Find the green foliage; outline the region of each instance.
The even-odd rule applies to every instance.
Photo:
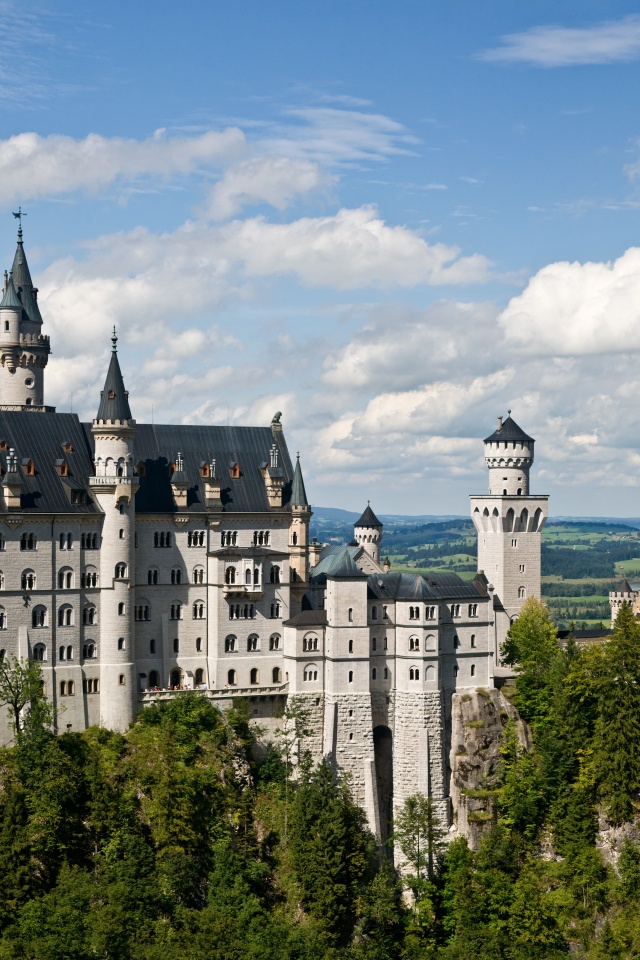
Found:
[[[432,880],[438,868],[444,848],[445,832],[434,808],[432,797],[417,793],[408,797],[398,812],[393,824],[393,840],[415,872],[408,879],[416,898],[420,895],[421,881],[426,877]]]

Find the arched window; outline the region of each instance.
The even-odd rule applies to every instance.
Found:
[[[225,652],[237,652],[237,637],[234,635],[228,635],[225,639]]]
[[[475,675],[475,671],[476,669],[475,664],[471,664],[470,669],[470,673],[471,677],[474,677]]]
[[[377,620],[377,607],[373,606],[371,610],[371,619],[373,620]]]
[[[348,651],[349,653],[353,653],[353,639],[350,639],[348,642]]]
[[[58,657],[59,661],[64,661],[66,658],[66,650],[65,646],[60,646],[58,654]]]
[[[179,639],[177,636],[173,641],[173,652],[177,654],[180,650],[180,644]]]
[[[179,601],[171,605],[170,612],[170,619],[174,620],[178,620],[182,619],[182,605]]]
[[[415,636],[411,636],[409,639],[409,651],[418,651],[420,648],[420,643],[419,638]]]
[[[159,572],[157,568],[150,568],[148,571],[148,585],[158,585]]]
[[[150,606],[147,602],[143,600],[134,607],[134,620],[139,621],[148,621],[151,619],[150,614]]]
[[[353,622],[353,610],[354,609],[350,608],[348,610],[348,622]]]
[[[377,678],[377,669],[374,667],[371,672],[372,680],[376,680]]]
[[[281,682],[281,672],[280,668],[276,666],[272,671],[272,683],[277,684]]]
[[[21,589],[24,591],[30,591],[36,589],[36,576],[33,570],[28,569],[23,571],[21,577]]]
[[[159,687],[159,673],[155,670],[151,670],[149,673],[149,687],[154,689]]]
[[[151,637],[149,646],[150,650],[150,654],[154,655],[156,652],[156,641],[153,637],[152,639]]]
[[[182,570],[179,566],[171,569],[171,584],[182,584]]]
[[[40,628],[48,626],[48,615],[47,608],[41,605],[37,605],[32,612],[32,628]]]
[[[420,672],[418,667],[411,667],[409,673],[409,680],[420,680]]]
[[[195,601],[193,605],[193,619],[204,619],[205,613],[204,615],[205,607],[203,601]]]
[[[125,603],[123,602],[119,602],[118,605],[118,615],[123,616],[125,615]]]
[[[431,682],[435,681],[436,677],[436,672],[434,666],[428,665],[426,669],[425,677],[426,681]]]
[[[518,598],[520,599],[524,599],[526,594],[525,587],[521,585],[518,589]]]
[[[6,612],[4,608],[0,606],[0,630],[7,629],[7,617]]]
[[[272,565],[270,568],[270,583],[280,583],[280,567],[277,565]]]
[[[257,668],[252,668],[250,672],[250,684],[255,685],[259,683],[259,672]]]
[[[58,627],[73,626],[73,609],[70,605],[66,604],[59,608],[58,613]]]
[[[269,650],[275,651],[280,649],[280,636],[277,634],[272,634],[269,639]]]
[[[193,569],[192,580],[193,584],[203,584],[204,580],[204,567],[198,566]]]
[[[73,589],[73,571],[69,568],[64,568],[59,571],[58,578],[58,585],[59,589]]]
[[[202,650],[202,637],[197,637],[196,640],[196,652],[201,652]]]
[[[127,565],[123,562],[118,562],[115,567],[115,579],[122,579],[126,578],[127,574]]]
[[[89,642],[84,644],[83,649],[83,659],[92,659],[96,657],[96,648],[93,642]]]
[[[37,643],[33,648],[33,654],[32,659],[36,661],[42,662],[47,660],[47,649],[45,645],[41,643]]]
[[[195,672],[195,686],[199,686],[203,685],[204,681],[204,672],[203,668],[198,668]]]
[[[125,638],[123,637],[119,637],[121,638],[118,638],[117,646],[118,650],[124,650],[126,645],[125,644]]]
[[[386,681],[389,677],[389,671],[387,667],[385,667],[383,671],[383,677]]]
[[[68,660],[72,660],[73,658],[73,649],[72,645],[68,645],[66,649],[66,659]]]
[[[119,685],[123,685],[122,686],[126,685],[126,678],[124,674],[120,674],[122,675],[119,675]]]
[[[245,572],[245,584],[247,585],[251,585],[252,581],[252,573],[250,569],[246,569]]]
[[[66,696],[67,691],[67,687],[66,680],[65,682],[64,680],[60,682],[60,696]]]
[[[227,684],[229,686],[236,686],[236,671],[232,669],[228,671]]]
[[[475,634],[472,634],[470,638],[470,644],[471,648],[475,648],[476,646],[476,638]]]
[[[94,625],[97,621],[97,616],[96,607],[92,605],[86,605],[83,609],[83,625]]]
[[[4,575],[2,571],[0,571],[0,590],[4,590],[5,586],[5,584]]]
[[[182,675],[180,669],[173,669],[170,674],[170,685],[172,689],[179,689],[182,684]]]
[[[225,571],[225,583],[229,585],[234,585],[236,581],[236,568],[233,566],[228,566]]]
[[[437,648],[437,643],[435,635],[428,635],[425,640],[425,650],[428,652],[435,652]]]
[[[454,677],[455,678],[457,678],[459,669],[457,664],[455,664],[453,669]]]
[[[307,664],[304,669],[303,677],[304,681],[310,682],[318,679],[318,669],[316,664]]]
[[[21,539],[21,550],[33,550],[37,549],[37,539],[34,533],[23,533]]]
[[[351,683],[353,682],[353,671],[349,671],[348,676],[348,682]]]
[[[253,634],[248,637],[247,642],[247,649],[249,652],[253,651],[257,651],[259,648],[259,639],[257,634]]]
[[[84,588],[95,588],[98,584],[98,573],[94,567],[87,567],[85,571],[81,576],[81,586]]]

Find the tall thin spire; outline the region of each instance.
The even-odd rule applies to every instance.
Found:
[[[297,457],[296,465],[292,482],[291,500],[290,502],[291,506],[302,507],[309,507],[308,503],[300,463],[300,457],[298,452]]]
[[[117,334],[114,326],[112,341],[112,352],[98,411],[96,418],[99,422],[101,420],[122,421],[132,419],[128,398],[128,393],[125,388],[117,353]]]
[[[26,319],[34,323],[43,324],[37,301],[37,289],[33,284],[24,249],[21,217],[27,215],[19,209],[19,213],[13,216],[20,216],[20,224],[18,229],[17,246],[11,271],[14,286],[20,298]]]

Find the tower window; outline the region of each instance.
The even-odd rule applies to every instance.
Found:
[[[348,610],[348,620],[349,622],[353,622],[353,610],[354,609],[350,608]]]
[[[517,539],[512,539],[511,544],[512,548],[517,548],[517,543],[518,543]]]
[[[118,640],[118,650],[124,650],[125,648],[125,639],[121,636]]]
[[[525,587],[521,585],[518,589],[518,598],[520,599],[524,599],[526,594]]]
[[[353,682],[353,671],[349,671],[348,676],[348,682],[351,683]]]
[[[471,678],[475,676],[475,664],[471,664],[470,671]]]

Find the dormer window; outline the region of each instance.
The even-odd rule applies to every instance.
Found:
[[[68,453],[72,453],[73,451],[73,446],[71,442],[70,441],[66,441],[62,443],[62,448],[63,452]]]
[[[116,395],[114,390],[110,390],[108,393],[108,399],[111,400],[115,399],[115,397]]]
[[[24,472],[25,476],[31,477],[35,476],[35,467],[34,463],[31,458],[27,458],[22,461],[22,465]]]
[[[55,461],[55,466],[59,476],[64,477],[69,477],[69,469],[67,461],[64,459],[59,459]]]
[[[0,440],[0,450],[8,450],[9,448],[9,444],[7,440]]]
[[[230,475],[232,479],[238,479],[241,477],[241,473],[239,465],[236,461],[230,464]]]
[[[207,461],[203,461],[200,465],[200,473],[201,477],[206,478],[210,478],[210,466]]]

